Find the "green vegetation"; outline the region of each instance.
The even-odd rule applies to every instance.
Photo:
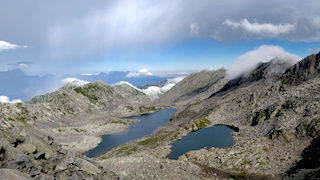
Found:
[[[120,147],[117,151],[117,155],[124,154],[124,155],[128,155],[132,154],[138,150],[139,149],[135,146],[129,147],[131,146],[125,145],[127,146]]]
[[[251,161],[248,161],[246,160],[241,164],[245,166],[247,165],[251,166],[252,165]]]
[[[211,120],[210,122],[207,118],[202,118],[198,120],[195,122],[195,126],[196,125],[198,129],[205,128],[211,124]]]
[[[15,121],[13,118],[9,117],[8,116],[8,120],[11,121]]]
[[[111,123],[120,124],[128,125],[127,124],[129,123],[123,120],[112,120]]]
[[[90,93],[90,88],[86,87],[87,88],[83,87],[78,87],[74,89],[76,92],[82,94],[84,96],[88,97],[91,102],[96,101],[100,98],[98,97],[92,93]]]
[[[208,118],[204,117],[199,119],[198,119],[190,125],[188,125],[184,126],[185,129],[189,131],[191,127],[192,131],[196,131],[200,129],[208,127],[211,123],[210,119],[209,121]]]
[[[21,122],[25,125],[27,125],[28,118],[24,116],[20,115],[15,119]]]
[[[270,116],[269,109],[264,109],[264,110],[260,112],[256,112],[254,116],[251,119],[251,126],[255,126],[256,125],[260,122],[261,122],[270,118]]]
[[[270,152],[269,151],[269,149],[265,148],[262,150],[266,153]]]
[[[105,160],[111,158],[109,156],[105,155],[103,156],[101,156],[100,159]]]
[[[126,108],[130,111],[128,112],[132,112],[134,110],[133,107],[129,106],[126,106]]]
[[[171,137],[170,141],[174,141],[177,140],[180,134],[179,130],[178,132],[177,132]]]
[[[171,136],[174,132],[169,132],[164,130],[160,132],[159,132],[156,134],[141,141],[137,142],[138,145],[148,146],[152,146],[156,144],[161,141],[162,141]]]
[[[155,107],[153,107],[155,106],[151,107],[140,106],[139,109],[140,112],[145,112],[156,111],[159,109]]]
[[[282,104],[281,108],[285,110],[292,109],[294,108],[296,103],[294,101],[288,100],[283,104]]]
[[[150,137],[144,140],[138,142],[139,145],[148,145],[153,144],[157,142],[161,139],[160,136],[156,136],[154,137]]]
[[[88,132],[86,130],[78,128],[73,128],[71,129],[79,133],[84,132]]]

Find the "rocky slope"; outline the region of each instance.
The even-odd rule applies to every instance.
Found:
[[[75,87],[77,86],[67,85],[60,89],[52,93],[47,94],[35,97],[28,103],[32,104],[36,104],[41,103],[48,104],[54,112],[61,112],[67,114],[74,114],[86,112],[103,111],[107,111],[118,116],[130,116],[134,115],[139,114],[144,111],[148,111],[148,107],[151,103],[151,99],[147,95],[128,85],[124,84],[119,85],[115,86],[111,86],[104,84],[101,80],[96,82],[87,84],[83,86]]]
[[[183,122],[188,122],[205,117],[213,124],[226,124],[236,126],[240,128],[240,133],[234,134],[235,144],[233,147],[225,149],[218,149],[214,148],[206,150],[190,152],[180,159],[190,161],[197,161],[211,168],[218,168],[223,170],[244,173],[266,173],[275,176],[285,176],[288,170],[295,165],[295,163],[301,159],[300,155],[303,150],[308,147],[311,141],[319,135],[319,119],[320,97],[319,93],[320,89],[319,62],[320,62],[319,53],[306,58],[284,72],[273,74],[273,62],[261,64],[248,76],[229,81],[224,87],[202,102],[188,105],[178,111],[172,121]]]
[[[143,93],[128,85],[124,84],[113,86],[109,86],[98,80],[98,82],[90,83],[83,86],[77,86],[69,84],[54,92],[35,97],[29,103],[5,104],[0,104],[1,125],[10,128],[16,126],[16,122],[22,122],[29,126],[35,127],[40,131],[52,137],[66,148],[75,150],[81,152],[86,151],[96,146],[101,140],[100,135],[124,131],[132,122],[127,120],[120,119],[119,117],[124,117],[153,112],[160,108],[151,106],[151,99]]]
[[[30,128],[24,130],[12,129],[5,129],[1,128],[0,134],[1,139],[0,144],[0,165],[1,179],[87,179],[91,178],[96,179],[115,179],[113,172],[104,170],[101,166],[93,161],[71,151],[68,151],[64,149],[52,138],[43,134],[39,136],[34,134]]]
[[[96,82],[81,86],[67,85],[55,92],[33,98],[30,102],[13,104],[5,103],[0,103],[0,156],[1,178],[8,179],[8,178],[25,179],[31,178],[44,179],[118,179],[119,177],[112,172],[105,169],[94,161],[89,159],[78,153],[95,147],[100,141],[100,135],[124,131],[133,121],[126,120],[118,117],[152,112],[158,109],[150,106],[150,99],[146,95],[127,85],[120,85],[112,87],[100,82]]]
[[[177,84],[171,89],[160,96],[160,98],[155,102],[162,105],[183,104],[187,104],[193,102],[202,100],[206,98],[219,89],[227,82],[225,69],[220,69],[215,71],[211,70],[206,70],[196,73],[190,75],[185,78]]]
[[[277,59],[267,63],[261,63],[249,75],[228,80],[225,70],[211,71],[204,71],[190,75],[166,93],[156,102],[152,102],[146,95],[127,85],[112,87],[99,82],[89,84],[79,87],[67,86],[55,92],[32,99],[29,103],[5,104],[0,104],[0,158],[1,172],[0,177],[51,179],[173,179],[227,179],[231,178],[246,179],[290,179],[294,178],[301,179],[319,178],[319,150],[320,116],[319,112],[320,104],[320,53],[308,57],[293,66]],[[141,139],[118,147],[96,159],[89,159],[74,151],[81,152],[99,143],[99,138],[93,139],[98,135],[119,132],[125,129],[131,122],[119,117],[155,111],[159,108],[153,104],[160,106],[176,104],[177,111],[169,124],[160,128],[154,133]],[[228,148],[207,148],[186,153],[177,160],[170,160],[166,158],[170,151],[171,143],[189,133],[216,124],[224,124],[239,127],[239,132],[233,133],[235,144]],[[85,147],[81,151],[75,147]]]

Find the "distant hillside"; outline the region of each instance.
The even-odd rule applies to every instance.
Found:
[[[155,76],[128,77],[127,76],[128,72],[115,71],[107,73],[101,73],[97,75],[69,75],[57,76],[48,74],[43,76],[32,76],[25,74],[22,70],[18,69],[6,71],[0,71],[0,84],[2,84],[0,87],[0,96],[7,96],[11,99],[22,99],[22,101],[29,101],[32,97],[54,91],[64,85],[63,79],[71,77],[91,82],[99,81],[100,80],[106,83],[111,85],[117,83],[121,81],[126,81],[132,84],[137,87],[149,84],[154,84],[166,80],[166,78]]]
[[[151,100],[148,96],[141,92],[128,85],[124,84],[114,86],[110,86],[101,81],[91,83],[81,86],[65,85],[65,86],[54,92],[32,98],[28,103],[33,104],[45,103],[49,105],[52,111],[62,112],[66,114],[75,114],[83,112],[106,111],[110,112],[118,116],[128,116],[138,114],[145,112],[152,111],[154,107],[149,107],[148,104],[151,104]]]
[[[186,104],[190,102],[195,101],[206,98],[219,89],[227,82],[226,78],[226,73],[225,69],[221,69],[216,71],[206,70],[189,75],[177,84],[171,89],[159,97],[158,103],[163,104],[170,105],[174,103],[179,103]]]

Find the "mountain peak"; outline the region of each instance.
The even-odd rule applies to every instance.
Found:
[[[284,84],[297,85],[303,82],[314,78],[320,75],[320,52],[317,54],[313,54],[305,58],[301,61],[297,63],[286,71],[281,78]]]

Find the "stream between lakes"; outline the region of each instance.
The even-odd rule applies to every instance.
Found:
[[[143,138],[144,136],[152,134],[158,127],[163,126],[170,122],[170,120],[176,110],[172,108],[168,108],[154,113],[138,116],[130,117],[127,119],[138,119],[139,121],[129,126],[127,131],[122,133],[118,133],[106,135],[102,135],[102,142],[96,147],[88,151],[85,155],[91,158],[97,157],[110,150],[114,148],[132,141]],[[221,148],[231,146],[233,145],[233,142],[231,134],[234,130],[224,125],[217,125],[211,127],[202,129],[198,131],[190,133],[186,136],[181,139],[176,141],[172,143],[172,151],[167,158],[172,159],[177,159],[181,155],[191,150],[195,150],[200,149],[204,147],[216,147]]]

